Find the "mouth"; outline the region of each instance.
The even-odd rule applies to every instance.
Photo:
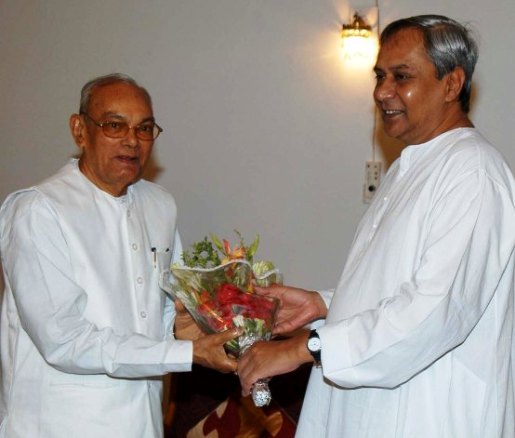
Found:
[[[123,155],[119,155],[114,158],[120,161],[128,163],[139,162],[139,157],[135,156]]]
[[[388,118],[396,116],[404,113],[404,111],[396,109],[382,109],[383,115],[383,116]]]
[[[140,161],[138,156],[123,155],[119,155],[115,157],[115,160],[123,166],[133,168],[140,167]]]

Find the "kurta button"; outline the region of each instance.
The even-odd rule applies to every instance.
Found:
[[[147,317],[147,313],[145,311],[141,311],[140,314],[141,318],[145,318]]]
[[[136,280],[138,284],[142,284],[143,283],[143,279],[142,277],[138,277]]]
[[[138,248],[138,245],[135,243],[132,244],[132,249],[135,250],[139,249]]]
[[[127,211],[127,217],[130,217],[131,216],[131,212],[129,211]]]

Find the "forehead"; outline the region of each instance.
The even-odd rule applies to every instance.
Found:
[[[119,82],[94,88],[92,92],[88,111],[99,115],[107,113],[124,114],[131,112],[137,112],[147,116],[152,116],[152,109],[147,97],[141,89],[130,84],[122,82]]]
[[[427,68],[429,64],[434,65],[426,52],[424,44],[423,35],[420,30],[413,28],[408,28],[400,30],[391,36],[381,47],[377,59],[376,68],[380,68],[385,70],[395,68],[400,66],[418,68],[416,67]]]

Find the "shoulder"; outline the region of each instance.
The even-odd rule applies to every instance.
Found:
[[[492,176],[500,174],[506,177],[506,173],[511,174],[504,158],[500,153],[480,132],[472,128],[459,130],[448,138],[444,158],[445,162],[449,165],[464,173],[480,171]]]
[[[53,221],[56,216],[55,209],[49,199],[35,187],[32,187],[14,192],[8,196],[0,209],[0,234],[4,235],[7,229],[13,229],[26,223],[38,224],[48,220]]]
[[[53,175],[46,179],[36,186],[37,190],[49,197],[58,199],[62,197],[66,199],[73,199],[80,192],[91,190],[92,184],[83,176],[78,167],[78,160],[72,159],[64,166]]]
[[[481,165],[485,160],[490,161],[504,161],[502,156],[489,140],[484,137],[480,132],[473,128],[460,130],[449,139],[449,155],[463,158],[467,157],[476,160],[477,164]]]
[[[67,191],[64,186],[71,186],[72,182],[74,165],[72,160],[53,175],[36,185],[13,192],[7,197],[0,210],[0,219],[3,223],[28,216],[47,215],[55,216],[56,204],[60,196]]]
[[[36,189],[34,186],[30,188],[22,189],[12,193],[7,197],[2,206],[0,210],[0,216],[3,217],[8,214],[23,213],[31,210],[32,207],[41,202],[42,196]]]
[[[463,129],[453,134],[450,138],[445,152],[441,158],[443,173],[447,175],[453,179],[452,185],[465,181],[477,181],[479,185],[490,184],[497,187],[498,189],[507,190],[511,193],[515,191],[515,182],[510,168],[501,153],[480,132],[475,129]]]

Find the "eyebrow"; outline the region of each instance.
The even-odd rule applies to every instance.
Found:
[[[106,112],[101,115],[101,118],[112,118],[126,120],[126,117],[117,113],[113,112]],[[150,116],[145,118],[138,123],[139,124],[151,121],[155,123],[155,118],[152,116]]]
[[[413,68],[411,67],[407,64],[398,64],[390,67],[384,68],[383,68],[379,66],[374,66],[374,70],[383,70],[381,71],[388,70],[396,70],[405,69],[409,69]]]

